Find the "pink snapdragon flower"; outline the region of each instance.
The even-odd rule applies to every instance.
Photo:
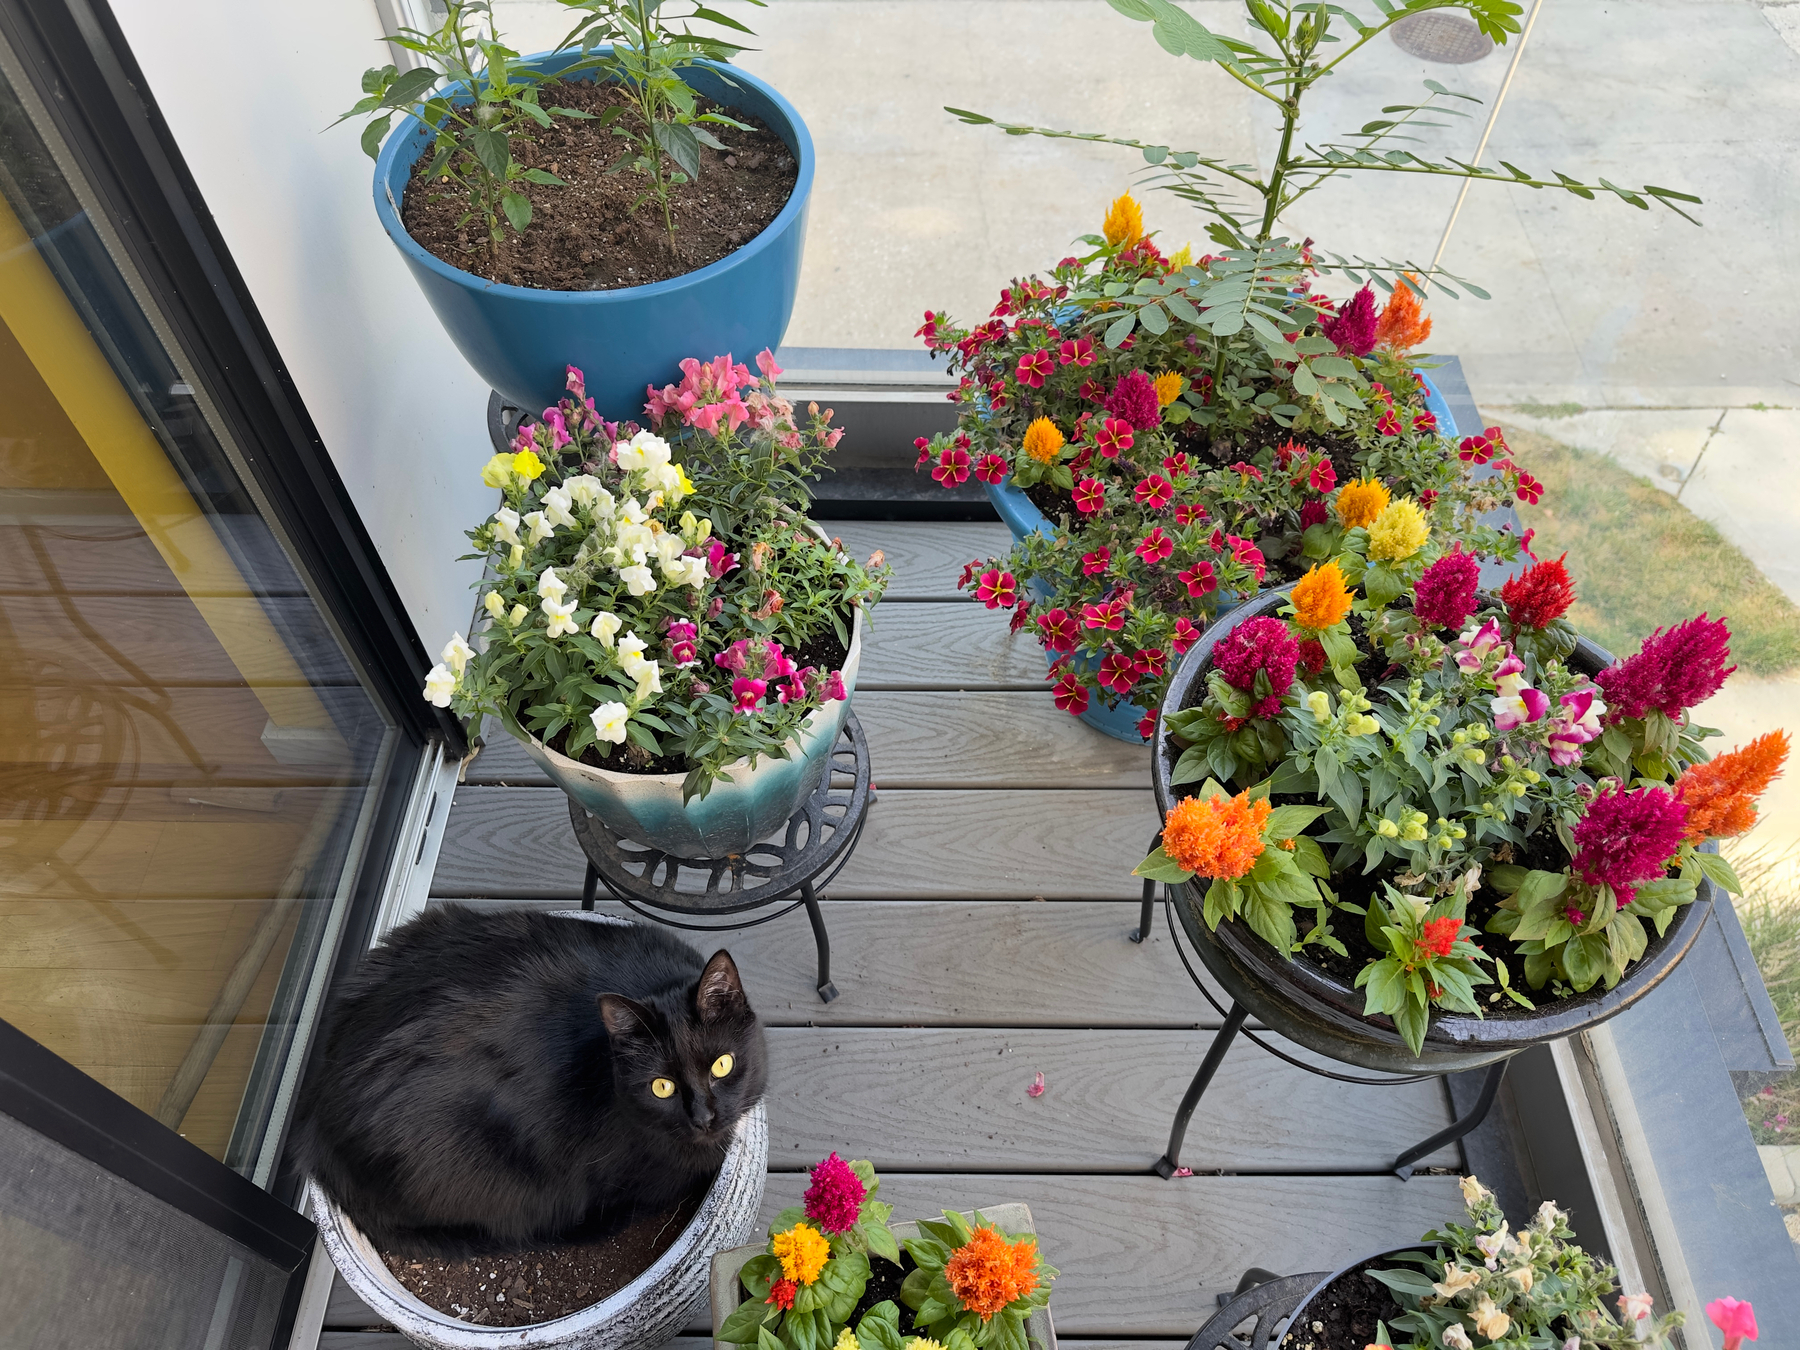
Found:
[[[779,367],[769,349],[765,347],[755,358],[758,369],[766,380],[772,383],[778,379],[784,372],[783,368]]]
[[[666,643],[671,659],[679,669],[699,665],[696,643],[698,632],[697,626],[691,622],[673,619],[668,625]]]
[[[1495,731],[1504,733],[1540,719],[1550,710],[1549,698],[1539,690],[1521,684],[1512,692],[1497,696],[1490,700]]]
[[[1724,1350],[1740,1350],[1744,1340],[1754,1341],[1758,1339],[1759,1333],[1752,1304],[1727,1296],[1708,1304],[1706,1310],[1708,1317],[1724,1334]]]
[[[755,711],[760,705],[766,693],[767,685],[764,680],[740,676],[732,681],[733,704],[738,713],[747,713]]]
[[[1562,695],[1559,701],[1561,710],[1546,739],[1546,746],[1553,764],[1562,767],[1571,767],[1581,762],[1584,745],[1601,736],[1603,729],[1601,720],[1608,709],[1593,686],[1585,685]]]
[[[1498,621],[1492,617],[1478,627],[1465,630],[1456,640],[1461,649],[1455,655],[1455,660],[1460,670],[1466,673],[1478,672],[1492,653],[1505,647]]]

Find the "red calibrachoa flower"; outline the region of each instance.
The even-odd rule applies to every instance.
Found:
[[[1099,604],[1084,605],[1082,617],[1084,626],[1090,629],[1103,629],[1111,631],[1118,631],[1122,629],[1126,615],[1126,606],[1122,599],[1115,599]]]
[[[1042,643],[1049,650],[1056,652],[1067,652],[1073,650],[1078,638],[1078,631],[1074,619],[1065,609],[1058,607],[1038,616],[1036,622],[1042,634]]]
[[[1033,388],[1041,388],[1046,377],[1053,373],[1055,362],[1048,351],[1041,350],[1021,356],[1014,373],[1020,383]]]
[[[1154,565],[1163,561],[1171,555],[1174,548],[1173,541],[1168,538],[1159,526],[1154,528],[1141,540],[1136,549],[1139,556],[1146,564]]]
[[[1079,367],[1086,367],[1093,362],[1093,343],[1085,337],[1062,342],[1059,354],[1060,364],[1065,366],[1073,364]]]
[[[1172,476],[1191,473],[1194,468],[1194,464],[1190,456],[1185,452],[1177,452],[1163,459],[1163,469]]]
[[[1164,673],[1168,654],[1161,648],[1154,647],[1144,649],[1136,653],[1135,660],[1139,674],[1143,677],[1160,678]]]
[[[1079,397],[1090,402],[1103,403],[1106,396],[1105,386],[1095,379],[1090,379],[1082,383],[1077,392]]]
[[[1122,451],[1130,449],[1133,444],[1133,429],[1130,423],[1118,418],[1108,418],[1103,421],[1095,439],[1095,443],[1102,456],[1108,458],[1117,457]]]
[[[1377,420],[1377,429],[1383,437],[1396,437],[1400,435],[1402,428],[1399,418],[1392,410],[1383,413]]]
[[[1479,465],[1487,464],[1495,455],[1507,449],[1500,427],[1488,427],[1480,434],[1463,438],[1459,444],[1458,455],[1464,461]]]
[[[915,470],[922,467],[930,458],[930,443],[928,438],[922,436],[915,438],[914,444],[919,453],[915,463]]]
[[[1173,494],[1173,485],[1159,474],[1151,474],[1141,481],[1134,490],[1134,500],[1140,505],[1148,506],[1154,509],[1162,509],[1171,502]]]
[[[1204,521],[1209,518],[1205,506],[1198,504],[1184,504],[1176,506],[1175,515],[1175,521],[1178,526],[1187,526]]]
[[[1556,559],[1539,562],[1502,585],[1501,597],[1514,633],[1527,629],[1541,630],[1568,610],[1576,598],[1571,579],[1564,564],[1565,554]]]
[[[1053,688],[1053,698],[1058,709],[1075,716],[1079,716],[1087,710],[1090,700],[1089,691],[1072,675],[1064,674]]]
[[[1437,422],[1434,414],[1427,410],[1415,414],[1413,421],[1414,430],[1424,433],[1429,433],[1437,431]]]
[[[1514,491],[1519,499],[1529,505],[1536,505],[1541,499],[1545,491],[1544,484],[1522,469],[1517,471],[1517,483]]]
[[[1214,567],[1210,561],[1201,560],[1194,563],[1190,568],[1177,573],[1177,578],[1187,587],[1190,598],[1199,598],[1217,589],[1217,579]]]
[[[1092,514],[1099,511],[1104,504],[1105,496],[1105,486],[1101,480],[1093,478],[1085,478],[1076,484],[1072,494],[1076,508],[1084,514]]]
[[[1139,677],[1138,667],[1134,658],[1120,653],[1108,653],[1101,662],[1097,679],[1102,688],[1107,688],[1121,695],[1128,693]]]
[[[1172,646],[1177,655],[1184,655],[1200,637],[1202,630],[1195,625],[1185,616],[1179,616],[1176,621],[1171,641]]]
[[[1253,480],[1259,482],[1264,481],[1264,477],[1260,469],[1246,462],[1240,461],[1229,466],[1231,471],[1236,472],[1243,476],[1246,481]]]
[[[1110,565],[1111,553],[1108,547],[1103,546],[1082,556],[1083,574],[1091,576],[1104,574]]]
[[[1336,471],[1332,462],[1328,457],[1322,459],[1312,468],[1308,480],[1310,486],[1314,491],[1325,494],[1334,490],[1337,484]]]
[[[1142,740],[1149,740],[1154,733],[1157,716],[1153,713],[1148,713],[1136,724],[1136,729]]]
[[[946,488],[966,482],[970,475],[970,457],[967,451],[951,445],[941,450],[937,466],[932,469],[931,477]]]
[[[1454,917],[1447,916],[1425,920],[1418,946],[1438,957],[1449,957],[1460,934],[1462,921]]]
[[[997,485],[1004,479],[1009,469],[1008,461],[1000,455],[990,453],[982,456],[974,466],[974,476],[982,482]]]
[[[997,569],[990,569],[979,576],[976,595],[989,609],[1012,606],[1017,602],[1016,581],[1011,572],[1004,572]]]
[[[1251,570],[1256,580],[1260,582],[1264,579],[1266,571],[1266,562],[1263,554],[1251,540],[1228,535],[1226,541],[1230,547],[1234,561],[1246,566]]]

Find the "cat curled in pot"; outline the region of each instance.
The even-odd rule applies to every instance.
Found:
[[[762,1097],[766,1082],[765,1038],[730,955],[722,949],[709,960],[658,928],[444,905],[398,928],[365,961],[334,1002],[295,1126],[296,1163],[379,1249],[401,1255],[473,1256],[595,1238],[703,1192],[716,1177],[738,1122]]]

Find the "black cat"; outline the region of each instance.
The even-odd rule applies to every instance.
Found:
[[[456,1256],[497,1253],[598,1236],[705,1189],[717,1174],[736,1124],[762,1097],[766,1082],[765,1038],[727,951],[706,959],[662,929],[560,918],[525,910],[487,912],[447,905],[432,908],[374,949],[334,1003],[295,1126],[295,1160],[379,1249],[398,1254]]]

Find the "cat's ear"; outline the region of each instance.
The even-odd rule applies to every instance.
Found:
[[[728,1014],[748,1011],[748,1001],[736,966],[728,951],[721,949],[708,962],[700,978],[695,995],[695,1007],[701,1022],[714,1021]]]
[[[652,1034],[652,1019],[648,1011],[640,1004],[626,996],[610,993],[602,993],[597,998],[598,1009],[608,1035],[615,1039],[648,1036]]]

